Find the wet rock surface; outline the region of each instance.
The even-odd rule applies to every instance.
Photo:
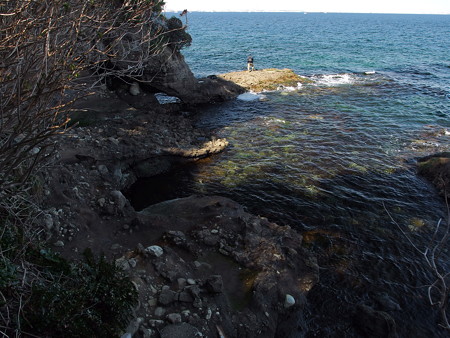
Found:
[[[418,160],[418,173],[425,177],[435,185],[441,195],[449,199],[450,189],[450,152],[445,152],[443,153],[439,153],[424,157]]]

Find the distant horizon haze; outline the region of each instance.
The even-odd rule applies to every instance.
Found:
[[[302,2],[294,0],[281,0],[276,2],[265,0],[250,0],[246,1],[238,0],[229,0],[225,2],[213,2],[209,0],[166,0],[165,10],[168,12],[177,12],[186,9],[189,11],[212,12],[314,12],[347,13],[369,13],[402,14],[450,14],[450,0],[439,0],[419,1],[415,0],[405,1],[380,0],[376,2],[364,2],[353,0],[343,0],[338,2],[329,0],[318,0],[314,2]]]

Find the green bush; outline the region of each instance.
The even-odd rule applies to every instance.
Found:
[[[109,337],[118,336],[131,318],[132,308],[137,302],[137,291],[124,273],[112,263],[107,262],[103,256],[96,260],[90,250],[85,251],[83,262],[71,263],[47,250],[41,250],[36,256],[36,261],[44,267],[48,278],[43,278],[33,285],[31,297],[23,314],[24,322],[27,330],[36,334],[65,337]]]
[[[137,303],[137,292],[132,283],[122,270],[106,260],[103,256],[96,259],[90,250],[85,250],[82,262],[70,262],[49,249],[34,243],[24,244],[24,235],[17,226],[5,221],[0,214],[0,295],[0,313],[9,314],[12,309],[21,308],[20,317],[11,316],[1,331],[12,333],[17,330],[40,336],[61,337],[111,337],[118,336],[128,323],[131,318],[133,306]]]

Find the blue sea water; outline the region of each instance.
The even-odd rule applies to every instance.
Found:
[[[197,77],[246,69],[246,57],[253,54],[256,68],[290,68],[311,81],[300,86],[251,96],[254,100],[237,100],[198,110],[196,124],[230,140],[230,147],[222,154],[202,162],[180,177],[186,193],[222,194],[237,200],[254,212],[278,223],[293,226],[304,234],[305,247],[318,253],[322,281],[308,294],[307,331],[292,328],[294,336],[319,337],[357,337],[362,333],[354,326],[353,317],[357,304],[365,304],[394,317],[400,337],[444,337],[446,333],[437,327],[439,320],[436,310],[429,306],[425,287],[433,278],[424,265],[422,256],[413,249],[392,219],[407,232],[419,247],[424,248],[431,232],[440,218],[446,219],[446,207],[433,186],[416,174],[415,162],[418,157],[450,149],[450,16],[418,15],[294,13],[188,13],[188,31],[193,37],[192,46],[182,51],[187,62]],[[386,307],[381,300],[387,298],[399,306]],[[439,262],[448,269],[448,254]]]

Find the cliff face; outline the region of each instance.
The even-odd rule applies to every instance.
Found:
[[[196,79],[184,59],[183,55],[166,47],[162,52],[156,55],[145,64],[143,72],[142,81],[156,91],[162,92],[172,96],[178,97],[182,102],[190,104],[198,104],[214,102],[220,102],[234,98],[246,90],[232,82],[217,78]]]

